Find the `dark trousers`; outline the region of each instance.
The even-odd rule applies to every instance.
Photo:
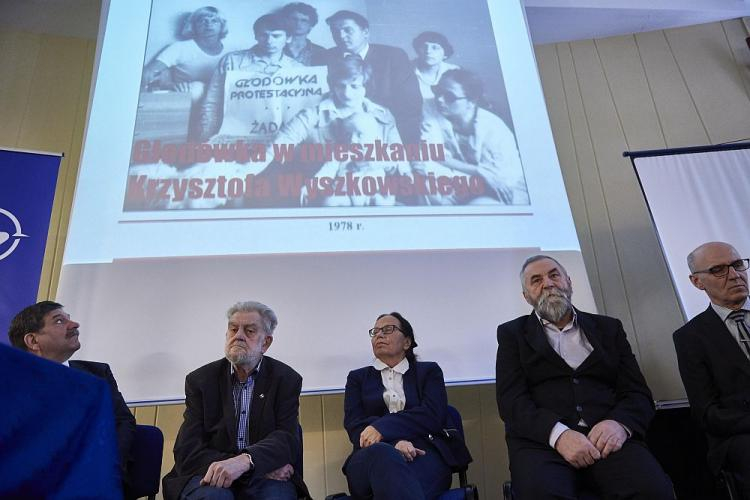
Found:
[[[726,454],[723,468],[734,476],[735,487],[743,500],[750,500],[750,434],[741,434],[731,438],[731,443]]]
[[[566,462],[558,452],[550,447],[533,446],[518,448],[512,453],[510,467],[515,500],[572,499],[578,499],[581,491],[585,490],[590,491],[602,499],[668,500],[674,498],[673,488],[670,480],[652,454],[640,441],[627,440],[620,450],[586,468],[576,469]]]
[[[357,499],[373,498],[377,500],[412,500],[433,499],[451,487],[451,471],[434,448],[428,447],[425,455],[416,457],[412,462],[407,462],[395,447],[386,443],[378,443],[356,451],[349,459],[344,470],[351,495]]]
[[[201,476],[193,476],[179,495],[181,500],[297,500],[296,488],[291,481],[278,481],[261,477],[253,477],[246,483],[235,482],[230,488],[222,488],[200,485]]]

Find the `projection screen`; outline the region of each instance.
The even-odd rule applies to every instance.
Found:
[[[205,0],[105,1],[82,160],[57,298],[81,324],[81,358],[110,362],[126,399],[133,404],[183,400],[184,375],[203,364],[222,357],[227,308],[238,300],[258,300],[274,308],[280,320],[269,355],[287,362],[304,376],[304,392],[341,391],[348,371],[369,363],[372,355],[367,332],[380,312],[399,311],[414,324],[420,358],[440,362],[448,384],[493,382],[497,324],[531,311],[521,296],[518,272],[525,257],[544,251],[564,262],[573,280],[578,306],[595,310],[557,158],[522,8],[518,1],[455,0],[311,0],[317,20],[282,37],[282,59],[274,23],[285,1],[216,0],[206,6]],[[343,9],[364,17],[353,32],[366,42],[360,46],[327,19]],[[427,54],[427,46],[442,49],[437,56]],[[311,44],[292,45],[306,36]]]
[[[750,256],[750,233],[745,228],[744,224],[750,214],[748,203],[750,195],[750,143],[734,144],[629,153],[634,165],[655,226],[668,267],[686,320],[693,318],[708,306],[706,295],[691,284],[686,259],[688,253],[703,243],[711,241],[723,241],[732,244],[743,258]]]

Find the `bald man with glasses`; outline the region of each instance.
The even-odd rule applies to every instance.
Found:
[[[673,334],[680,372],[690,402],[692,417],[707,434],[709,447],[708,464],[715,476],[722,468],[731,473],[744,499],[750,499],[750,333],[747,328],[750,321],[750,301],[748,297],[748,259],[742,257],[732,245],[722,242],[708,242],[696,248],[687,257],[691,282],[696,288],[705,291],[710,301],[709,307]]]

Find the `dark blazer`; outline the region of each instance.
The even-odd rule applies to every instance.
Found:
[[[163,479],[164,499],[176,499],[191,477],[198,475],[203,476],[211,463],[233,457],[241,453],[236,444],[237,422],[233,399],[230,364],[225,358],[203,366],[187,375],[185,383],[186,405],[183,422],[179,430],[174,447],[175,466]],[[248,421],[248,438],[250,445],[245,449],[251,456],[256,467],[237,480],[249,479],[251,475],[263,475],[287,464],[296,464],[301,454],[301,444],[298,438],[298,414],[302,377],[289,366],[268,356],[264,356],[254,384],[250,415]],[[295,470],[292,480],[297,488],[299,496],[307,497],[308,493],[301,476],[302,470]]]
[[[131,449],[135,433],[136,421],[119,390],[111,370],[108,364],[98,362],[79,360],[69,360],[70,367],[90,374],[105,380],[108,384],[111,392],[120,459],[121,471],[123,475],[123,483],[127,486],[128,482],[127,471],[128,464],[132,461]]]
[[[360,449],[359,437],[364,428],[372,424],[382,435],[382,441],[395,445],[400,440],[410,440],[418,449],[428,443],[436,448],[447,465],[453,467],[465,457],[456,457],[442,437],[447,420],[447,397],[442,370],[435,362],[417,362],[416,367],[412,366],[404,375],[403,380],[406,402],[404,410],[390,414],[383,398],[384,389],[381,372],[370,366],[351,371],[348,375],[345,391],[344,415],[344,426],[353,445],[353,453]],[[467,451],[465,456],[471,461]]]
[[[401,138],[404,143],[419,143],[422,112],[422,98],[414,69],[406,54],[402,49],[392,46],[376,44],[370,44],[365,60],[372,69],[371,77],[366,84],[366,96],[374,102],[388,109],[395,117]],[[343,57],[344,52],[337,47],[329,49],[328,58]]]
[[[516,319],[501,325],[497,328],[498,346],[496,370],[496,384],[498,408],[506,427],[506,436],[511,457],[515,450],[529,446],[549,447],[549,436],[556,422],[560,422],[575,430],[581,417],[590,427],[605,419],[612,419],[628,427],[636,439],[643,439],[649,423],[655,412],[651,393],[640,371],[620,321],[614,318],[577,311],[578,325],[594,349],[577,369],[573,370],[550,346],[540,321],[534,313]]]
[[[750,432],[750,361],[746,358],[736,340],[716,312],[710,307],[673,333],[680,374],[690,403],[692,417],[707,434],[709,448],[708,465],[717,474],[723,463],[732,435]]]

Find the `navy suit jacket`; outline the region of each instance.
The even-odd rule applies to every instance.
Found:
[[[410,440],[418,449],[428,443],[436,448],[447,465],[453,466],[457,458],[442,438],[447,419],[447,396],[442,371],[436,362],[417,362],[416,367],[411,366],[404,375],[403,380],[406,402],[404,410],[390,414],[383,398],[384,389],[381,372],[370,366],[351,371],[347,378],[345,393],[345,407],[344,426],[353,445],[353,453],[360,449],[359,437],[364,428],[371,425],[382,434],[382,441],[395,445],[400,440]]]
[[[707,434],[709,448],[708,463],[713,472],[717,473],[723,464],[732,435],[750,433],[750,361],[743,353],[735,338],[710,305],[706,310],[691,320],[673,334],[680,373],[690,404],[692,417]]]
[[[536,314],[532,313],[501,325],[497,328],[498,342],[496,373],[497,402],[500,414],[505,423],[509,451],[512,457],[515,450],[528,446],[549,448],[549,436],[556,422],[560,422],[575,430],[581,417],[590,427],[605,419],[612,419],[628,427],[636,439],[642,439],[655,412],[652,396],[629,345],[621,322],[614,318],[577,311],[578,325],[594,349],[577,369],[573,369],[552,349]]]
[[[163,478],[163,491],[165,500],[176,499],[189,480],[196,475],[204,476],[211,463],[237,456],[241,452],[237,446],[237,421],[233,398],[230,364],[225,358],[208,364],[188,374],[185,381],[186,405],[183,422],[178,433],[174,447],[175,467]],[[254,383],[252,400],[248,425],[248,440],[250,444],[244,450],[251,455],[255,468],[241,476],[238,480],[249,479],[250,475],[264,475],[287,464],[297,464],[301,453],[301,444],[298,438],[298,414],[302,377],[289,366],[265,355]],[[302,472],[296,467],[292,479],[300,497],[307,497],[308,493],[301,476]]]
[[[79,360],[70,360],[68,363],[71,368],[82,371],[100,378],[106,381],[110,389],[114,414],[120,461],[121,471],[123,475],[123,482],[126,486],[129,482],[127,475],[127,467],[132,458],[131,450],[136,428],[136,421],[119,390],[111,370],[108,364],[99,362]]]

